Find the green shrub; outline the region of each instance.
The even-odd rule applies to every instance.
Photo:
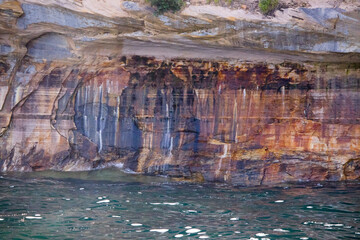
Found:
[[[207,4],[209,4],[213,1],[216,5],[220,3],[220,0],[207,0]],[[225,2],[229,5],[231,5],[233,0],[226,0],[221,2],[225,3]]]
[[[278,0],[260,0],[259,3],[259,7],[261,11],[263,14],[267,14],[271,13],[275,10],[278,5]]]
[[[179,11],[183,5],[183,1],[181,0],[150,0],[151,5],[155,7],[156,7],[156,13],[158,14],[162,14],[169,11],[174,12]]]

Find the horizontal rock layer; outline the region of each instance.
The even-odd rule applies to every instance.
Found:
[[[213,8],[204,7],[200,12],[193,7],[186,8],[178,15],[155,16],[141,5],[131,2],[105,1],[103,8],[95,11],[96,1],[63,1],[62,7],[51,1],[0,1],[1,34],[0,73],[0,167],[1,171],[76,170],[87,170],[111,166],[119,166],[140,173],[172,176],[181,179],[228,182],[237,185],[275,184],[285,181],[355,180],[360,178],[360,70],[358,18],[353,10],[307,8],[286,11],[282,14],[298,13],[298,22],[279,22],[279,18],[265,20],[254,14],[247,19],[236,19],[231,16],[235,12],[223,11],[224,16],[214,15]],[[336,27],[332,29],[325,24],[331,23],[332,16],[336,16]],[[325,26],[311,28],[303,23],[315,22]]]

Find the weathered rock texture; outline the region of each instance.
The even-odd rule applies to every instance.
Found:
[[[360,177],[360,29],[359,3],[346,1],[336,9],[327,6],[279,10],[274,18],[267,19],[258,14],[212,6],[188,6],[181,13],[155,17],[149,8],[138,3],[107,0],[101,2],[93,0],[61,1],[44,0],[0,1],[0,167],[1,171],[74,170],[86,170],[116,165],[139,173],[168,175],[182,179],[229,182],[238,185],[274,184],[286,181],[354,180]]]

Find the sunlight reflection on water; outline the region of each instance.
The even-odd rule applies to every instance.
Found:
[[[359,238],[360,226],[360,184],[355,182],[351,183],[322,183],[322,187],[316,184],[298,184],[269,188],[264,187],[244,188],[235,188],[227,185],[182,183],[173,182],[169,179],[125,174],[115,168],[89,172],[67,173],[50,172],[19,174],[2,174],[3,178],[0,178],[0,239],[18,238],[65,239],[145,239],[167,239],[171,238],[196,239],[352,239]]]

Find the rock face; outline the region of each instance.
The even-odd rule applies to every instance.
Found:
[[[233,10],[212,6],[188,6],[179,13],[154,16],[150,9],[138,3],[106,0],[101,3],[95,0],[59,1],[28,0],[24,1],[0,1],[0,170],[5,171],[34,171],[50,169],[67,171],[86,170],[112,166],[119,166],[140,173],[172,176],[180,179],[227,182],[237,185],[275,184],[286,181],[356,180],[360,177],[360,22],[358,2],[346,1],[336,9],[321,5],[307,8],[287,9],[277,12],[274,18],[266,19],[259,14],[249,12],[244,19],[244,10]]]

